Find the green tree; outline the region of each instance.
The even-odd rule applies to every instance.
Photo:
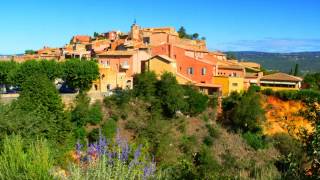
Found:
[[[27,54],[31,55],[36,54],[36,51],[32,50],[25,50],[25,54]]]
[[[66,139],[68,139],[72,128],[69,116],[64,111],[61,99],[53,83],[43,74],[33,74],[22,83],[22,90],[17,101],[13,102],[7,109],[2,112],[0,120],[0,135],[18,133],[23,137],[30,139],[37,137],[43,137],[64,145]]]
[[[237,58],[234,53],[230,52],[227,52],[226,54],[227,56],[228,61],[229,60],[233,60],[237,59]]]
[[[186,98],[185,100],[187,104],[186,103],[185,113],[188,114],[192,115],[196,115],[204,111],[208,106],[209,100],[208,96],[205,95],[199,92],[199,90],[195,87],[191,85],[189,85],[184,88],[184,93]]]
[[[258,94],[250,92],[251,93],[246,93],[242,95],[235,92],[228,97],[223,100],[222,106],[224,113],[224,123],[225,123],[235,130],[239,130],[239,129],[245,132],[249,131],[255,133],[255,132],[259,132],[261,129],[260,125],[263,120],[265,119],[263,107],[262,109],[260,102],[260,98]]]
[[[164,114],[168,117],[173,117],[177,111],[182,110],[185,108],[186,104],[184,100],[184,92],[183,88],[179,85],[175,77],[172,73],[167,73],[167,72],[163,74],[162,73],[161,79],[158,84],[157,94],[160,99],[162,107]]]
[[[92,85],[92,81],[98,79],[99,75],[99,71],[97,63],[93,61],[82,61],[78,59],[70,59],[72,60],[67,60],[63,65],[63,78],[70,87],[78,89],[82,92],[86,91],[90,89]]]
[[[156,85],[158,81],[155,73],[151,71],[147,71],[147,72],[142,73],[135,76],[134,81],[134,92],[135,96],[136,96],[148,101],[152,100],[156,94]]]
[[[304,78],[303,83],[307,85],[307,89],[308,88],[315,90],[320,90],[320,73],[316,73],[312,74],[307,74]]]
[[[179,37],[181,38],[185,38],[187,36],[186,29],[182,26],[181,26],[178,31]]]
[[[99,33],[95,32],[94,31],[94,36],[95,38],[99,36]]]
[[[299,64],[295,64],[294,74],[292,75],[297,76],[300,74],[299,69]]]
[[[197,40],[198,40],[199,36],[199,34],[198,33],[194,33],[193,35],[192,33],[192,39]]]
[[[18,66],[19,67],[10,77],[12,82],[15,82],[15,84],[20,85],[29,77],[35,74],[41,74],[46,75],[49,80],[52,81],[57,78],[61,76],[62,72],[62,70],[60,64],[55,61],[41,60],[42,61],[30,60],[32,61],[27,61],[23,63]]]
[[[13,61],[8,61],[10,62],[4,61],[6,62],[0,62],[0,84],[11,84],[10,80],[10,76],[14,73],[15,73],[16,69],[18,68],[18,64],[17,63]]]

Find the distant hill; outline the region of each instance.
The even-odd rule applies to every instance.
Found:
[[[310,72],[320,72],[320,51],[316,52],[308,52],[286,53],[269,53],[265,52],[243,51],[236,51],[234,52],[229,52],[234,54],[237,58],[237,59],[247,61],[251,61],[259,63],[266,69],[271,70],[276,70],[288,73],[288,71],[289,73],[291,68],[294,69],[295,64],[299,64],[299,68],[302,74],[303,73],[304,74]]]

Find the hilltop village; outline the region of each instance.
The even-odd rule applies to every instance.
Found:
[[[245,62],[227,58],[226,54],[216,51],[209,51],[205,40],[181,38],[178,32],[173,27],[143,28],[136,24],[131,25],[130,32],[126,33],[114,31],[99,34],[95,32],[94,37],[86,35],[75,35],[68,44],[60,48],[52,48],[48,47],[35,51],[30,51],[21,56],[13,56],[12,59],[17,62],[22,62],[34,59],[40,59],[63,61],[73,58],[88,59],[96,59],[98,63],[100,75],[98,80],[94,81],[90,92],[94,92],[106,94],[115,89],[133,89],[133,75],[146,71],[153,71],[159,76],[165,72],[170,72],[174,74],[180,84],[193,84],[202,92],[209,95],[216,93],[223,96],[227,96],[234,91],[240,92],[248,89],[252,84],[260,86],[262,88],[270,88],[275,90],[298,89],[301,87],[301,78],[282,73],[277,73],[269,75],[264,75],[259,64],[252,62]]]

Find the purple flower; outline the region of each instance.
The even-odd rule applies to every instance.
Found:
[[[149,165],[145,166],[143,170],[144,174],[143,175],[143,179],[147,179],[149,177],[153,176],[155,172],[156,168],[156,164],[154,160],[154,156],[152,160],[152,161]]]
[[[141,152],[141,149],[142,145],[139,145],[134,154],[134,159],[130,162],[129,167],[130,168],[134,167],[133,166],[138,164],[138,160],[140,156]]]
[[[83,146],[80,142],[81,141],[77,140],[76,147],[76,152],[79,157],[81,153],[81,150]]]
[[[130,148],[127,142],[126,141],[122,144],[121,157],[122,158],[120,158],[122,162],[126,162],[128,160],[130,152]]]
[[[116,142],[118,146],[121,145],[122,140],[121,139],[119,128],[117,128],[116,137]]]
[[[100,156],[105,155],[107,151],[107,141],[105,137],[101,135],[101,132],[99,136],[99,141],[97,147],[97,151],[99,155]]]

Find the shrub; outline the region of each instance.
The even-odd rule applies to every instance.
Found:
[[[206,136],[203,141],[204,144],[210,147],[213,145],[213,137],[209,136]]]
[[[184,100],[184,92],[183,88],[179,85],[175,77],[172,73],[166,73],[162,74],[161,79],[158,83],[157,87],[157,96],[159,97],[164,115],[167,117],[171,117],[175,116],[176,112],[180,110],[180,111],[184,109],[186,106],[186,104]]]
[[[38,140],[28,145],[25,142],[20,136],[12,135],[14,136],[6,137],[3,140],[2,146],[0,154],[0,179],[23,179],[27,180],[32,179],[54,179],[49,173],[53,167],[53,161],[50,155],[51,155],[47,142],[44,140]]]
[[[246,141],[248,145],[249,145],[256,150],[265,148],[267,145],[265,141],[262,136],[254,133],[248,132],[246,132],[246,133],[241,136],[246,140]]]
[[[103,126],[103,134],[108,138],[113,138],[116,133],[117,129],[117,124],[115,120],[111,118],[110,119],[109,118]]]
[[[100,130],[101,129],[97,128],[95,129],[94,129],[89,133],[87,139],[88,137],[89,142],[94,142],[98,141],[100,132]]]
[[[78,139],[84,139],[86,136],[86,131],[84,127],[79,127],[75,129],[75,137]]]
[[[219,133],[218,129],[209,124],[206,124],[206,127],[208,131],[210,137],[215,138],[219,137]]]
[[[187,104],[185,109],[185,113],[188,114],[193,115],[193,116],[198,114],[204,111],[208,107],[208,103],[209,101],[208,96],[205,95],[199,92],[199,90],[194,87],[190,85],[189,85],[184,88],[184,92],[186,99],[185,99]]]
[[[189,154],[190,155],[194,152],[195,148],[194,148],[197,143],[196,137],[193,135],[191,136],[183,136],[181,140],[180,148],[185,154]]]
[[[250,131],[255,133],[261,131],[261,127],[260,126],[261,122],[265,119],[265,116],[263,108],[261,107],[260,100],[260,95],[251,93],[239,94],[235,92],[235,93],[230,94],[232,95],[224,99],[223,100],[222,107],[224,112],[223,116],[225,124],[231,127],[231,129],[236,130],[241,130],[244,132]]]
[[[260,92],[261,91],[261,87],[256,85],[251,85],[248,90],[249,93]]]
[[[148,71],[140,74],[137,74],[134,78],[134,94],[136,97],[140,97],[141,99],[149,101],[153,99],[156,93],[156,85],[158,81],[157,78],[156,74],[153,72]]]
[[[103,115],[101,109],[102,109],[101,104],[100,102],[97,102],[95,103],[91,106],[89,110],[87,120],[88,118],[88,122],[94,125],[95,125],[101,122],[101,121],[103,117]]]

